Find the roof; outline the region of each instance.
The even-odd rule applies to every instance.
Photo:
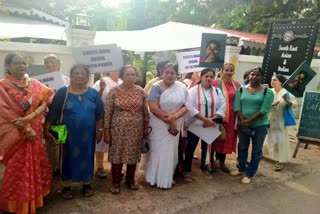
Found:
[[[250,42],[266,44],[267,40],[267,35],[265,34],[251,33],[247,32],[243,32],[235,30],[226,29],[220,28],[213,28],[222,31],[226,33],[228,33],[236,35],[240,37],[246,38],[248,39],[243,39],[243,41],[247,41]],[[320,51],[320,44],[316,44],[315,46],[315,50],[318,51]]]
[[[70,25],[71,24],[67,21],[51,15],[41,11],[34,8],[22,8],[18,7],[1,5],[0,10],[1,11],[6,13],[17,14],[25,16],[33,17],[37,19],[48,21],[55,24],[62,26],[69,27]]]

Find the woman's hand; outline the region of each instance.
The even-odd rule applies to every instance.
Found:
[[[241,128],[243,132],[247,133],[249,129],[249,124],[248,120],[244,120],[240,121]]]
[[[105,128],[104,135],[104,139],[105,143],[109,145],[110,146],[112,146],[111,139],[111,135],[110,131],[106,131],[106,130]]]
[[[49,132],[49,128],[48,130],[44,129],[44,137],[48,143],[55,143],[55,137]]]
[[[170,125],[171,124],[175,122],[177,118],[175,115],[166,115],[164,118],[164,122]]]
[[[277,100],[278,101],[275,101],[272,105],[272,106],[276,106],[281,102]]]
[[[22,117],[15,119],[11,121],[18,129],[22,129],[28,124],[31,119],[30,116],[25,116],[27,117]]]
[[[291,107],[292,103],[291,101],[287,99],[287,95],[285,93],[282,97],[282,98],[286,103],[289,107],[290,105]]]
[[[170,134],[174,135],[175,137],[177,135],[179,131],[178,132],[177,127],[175,121],[174,123],[170,124],[169,130],[168,130]]]
[[[33,128],[30,127],[25,130],[25,134],[28,140],[33,141],[37,139],[37,135]]]
[[[102,130],[98,130],[100,131],[96,132],[96,143],[98,143],[102,140],[103,136],[103,131]]]
[[[213,127],[217,124],[213,122],[212,119],[213,118],[205,118],[201,121],[203,121],[203,128],[212,127],[213,125]]]

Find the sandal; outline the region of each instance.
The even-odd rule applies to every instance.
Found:
[[[85,197],[90,197],[94,195],[94,191],[90,184],[85,184],[87,185],[83,185],[82,192]]]
[[[62,190],[61,194],[62,198],[66,199],[67,200],[71,200],[73,197],[71,187],[64,187]]]
[[[277,162],[274,166],[274,170],[276,171],[280,171],[284,168],[284,164]]]
[[[188,183],[192,182],[193,180],[190,173],[189,172],[185,172],[184,175],[184,181]]]
[[[129,184],[131,183],[126,183],[127,187],[132,190],[138,190],[139,188],[139,186],[134,183]]]
[[[113,194],[116,194],[120,193],[120,186],[118,185],[114,185],[110,188],[110,192]]]

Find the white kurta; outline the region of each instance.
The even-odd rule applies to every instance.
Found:
[[[272,159],[281,163],[287,162],[291,160],[291,154],[290,145],[287,128],[284,124],[284,110],[286,103],[282,97],[284,95],[288,92],[284,89],[281,89],[277,94],[274,89],[272,89],[275,98],[274,102],[279,101],[279,105],[273,106],[270,112],[270,128],[266,140],[268,149],[270,153]],[[296,106],[296,102],[294,96],[290,94],[290,100],[292,104],[291,108]]]

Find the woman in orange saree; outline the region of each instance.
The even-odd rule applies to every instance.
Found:
[[[7,72],[4,79],[0,79],[0,160],[4,162],[5,168],[2,184],[0,191],[0,210],[7,212],[25,214],[32,213],[36,213],[36,208],[43,206],[43,197],[49,193],[52,180],[52,173],[45,149],[42,143],[42,126],[43,112],[47,107],[53,95],[53,91],[36,80],[29,78],[26,74],[28,65],[25,57],[17,53],[9,54],[5,57],[5,65]]]

